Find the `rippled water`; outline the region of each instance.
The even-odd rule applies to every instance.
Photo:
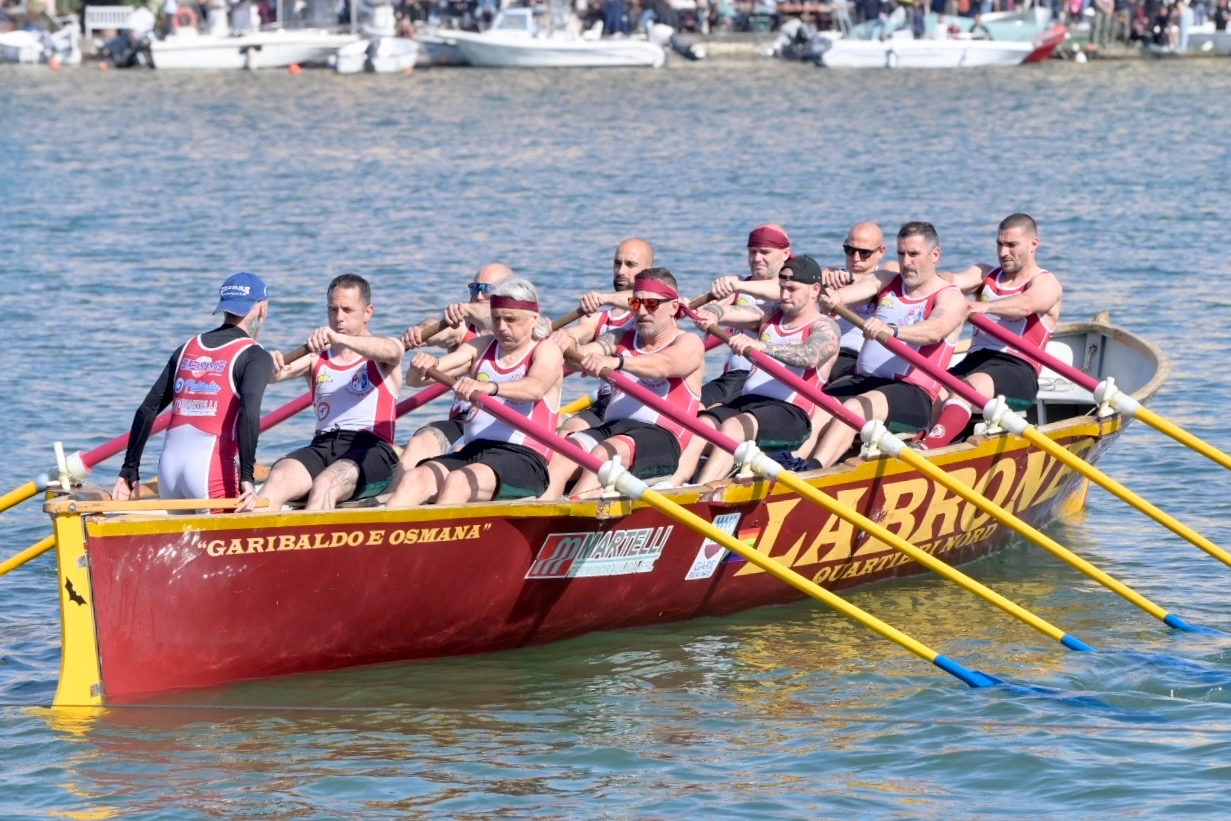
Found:
[[[0,288],[4,292],[1,493],[49,467],[54,439],[84,450],[121,432],[174,344],[209,325],[217,283],[235,269],[259,271],[273,286],[272,316],[262,341],[287,350],[323,319],[323,288],[333,274],[355,269],[374,281],[375,330],[393,333],[437,309],[483,261],[503,260],[541,284],[550,313],[565,313],[576,293],[605,282],[615,241],[641,233],[692,292],[716,274],[743,270],[742,238],[757,221],[785,223],[800,250],[834,260],[851,221],[933,219],[952,266],[991,257],[996,221],[1016,209],[1035,214],[1043,230],[1042,260],[1065,281],[1067,319],[1109,308],[1116,322],[1161,344],[1174,369],[1152,408],[1225,450],[1231,450],[1221,411],[1231,400],[1223,359],[1231,347],[1223,238],[1231,203],[1227,61],[1168,61],[943,73],[829,73],[806,66],[713,62],[653,72],[422,71],[412,78],[0,70]],[[950,656],[1018,684],[974,692],[818,605],[765,609],[729,618],[606,634],[515,652],[238,685],[93,717],[51,712],[60,645],[53,564],[47,556],[0,579],[0,817],[361,817],[392,815],[584,817],[1058,815],[1223,815],[1231,749],[1231,638],[1175,634],[1034,548],[1021,546],[970,567],[972,575],[1105,652],[1073,655],[939,581],[923,579],[857,591],[852,600]],[[1054,526],[1050,535],[1188,620],[1231,631],[1225,600],[1231,571],[1095,488],[1083,516]],[[1136,424],[1101,463],[1109,473],[1217,543],[1231,545],[1227,472]],[[32,501],[0,515],[4,557],[45,536],[47,520]],[[311,434],[305,418],[266,433],[259,452],[266,463]],[[270,389],[269,408],[296,395],[286,384]],[[96,473],[109,484],[116,463]]]

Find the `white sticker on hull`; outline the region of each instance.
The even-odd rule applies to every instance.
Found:
[[[728,551],[707,537],[701,546],[691,568],[685,576],[685,580],[707,579],[712,577]],[[740,513],[727,513],[716,516],[713,525],[729,535],[734,535],[740,518]]]
[[[613,576],[652,572],[657,559],[661,554],[673,530],[673,526],[623,530],[551,534],[546,538],[525,578],[538,579]]]

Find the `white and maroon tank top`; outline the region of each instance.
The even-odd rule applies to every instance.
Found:
[[[754,364],[743,388],[742,395],[755,395],[778,400],[796,405],[805,411],[810,418],[814,415],[816,407],[814,403]],[[786,344],[790,345],[801,344],[810,337],[815,320],[810,321],[798,328],[789,331],[782,326],[783,314],[779,310],[761,328],[760,340],[770,345]],[[815,367],[801,368],[779,363],[785,368],[819,390],[826,382]]]
[[[923,388],[933,400],[937,397],[941,386],[939,381],[916,368],[874,340],[865,340],[858,359],[856,371],[859,375],[897,379]],[[901,277],[897,276],[878,294],[874,316],[884,322],[904,326],[916,324],[929,317],[939,294],[954,286],[949,284],[921,299],[911,299],[905,296]],[[937,343],[923,347],[909,345],[941,370],[948,369],[955,347],[946,339]]]
[[[617,313],[618,309],[607,309],[600,314],[594,337],[596,339],[606,333],[626,331],[635,328],[636,320],[635,311],[627,310],[622,314]],[[609,397],[612,392],[611,384],[602,381],[598,389],[598,398]]]
[[[237,420],[241,409],[234,377],[234,364],[238,354],[257,342],[249,338],[233,340],[218,348],[209,348],[203,345],[199,335],[186,342],[176,370],[173,386],[172,417],[169,428],[188,426],[215,437],[220,459],[233,462],[238,452],[237,437]]]
[[[682,425],[652,409],[615,387],[604,417],[605,423],[623,420],[636,420],[657,426],[671,433],[677,440],[682,451],[691,440],[692,432]],[[628,372],[620,372],[624,376],[637,382],[645,389],[665,399],[686,416],[695,417],[700,407],[700,397],[692,391],[684,378],[675,377],[659,378],[638,377]],[[646,349],[640,346],[639,335],[635,329],[629,329],[623,336],[617,346],[617,354],[623,354],[630,358],[657,353],[667,347],[686,331],[681,330],[656,348]]]
[[[987,317],[1009,332],[1022,337],[1037,347],[1044,350],[1054,329],[1047,325],[1045,314],[1034,314],[1026,318],[1015,320],[1005,319],[990,313]],[[1014,289],[1001,284],[1002,269],[998,267],[990,272],[985,279],[978,295],[978,301],[994,301],[1022,293],[1034,278],[1045,274],[1051,275],[1049,271],[1043,270]],[[969,351],[988,350],[1007,353],[1016,355],[1011,348],[988,334],[975,327]],[[1038,375],[1040,371],[1040,364],[1026,357],[1019,357],[1030,363]]]
[[[471,407],[470,403],[460,399],[454,393],[454,398],[447,418],[451,420],[460,420],[468,413]],[[479,336],[479,329],[467,322],[467,329],[461,340],[460,344],[466,344]]]
[[[840,316],[835,316],[839,331],[840,339],[839,345],[840,349],[857,353],[861,350],[864,340],[862,329]],[[849,307],[852,311],[862,319],[866,321],[874,316],[877,303],[877,300],[873,299],[860,305]]]
[[[361,359],[349,365],[335,365],[327,351],[321,354],[313,367],[312,380],[314,403],[317,418],[316,433],[323,433],[335,430],[369,431],[391,444],[394,440],[397,396],[384,377],[377,363],[370,359]]]
[[[464,442],[470,443],[481,439],[525,446],[547,459],[551,451],[538,441],[475,406],[471,407],[464,421]],[[502,367],[498,362],[498,343],[493,339],[472,369],[473,378],[479,381],[491,381],[501,384],[515,382],[527,376],[541,341],[535,344],[520,361],[508,367]],[[487,400],[499,403],[509,410],[554,433],[558,419],[558,394],[552,398],[544,397],[527,403],[510,400],[502,396],[488,397]]]
[[[745,357],[730,353],[724,365],[723,372],[735,370],[751,370],[753,366],[751,361]],[[762,307],[771,301],[742,293],[737,293],[732,307]],[[741,329],[731,329],[731,334],[740,334],[753,337],[753,332]],[[752,277],[744,277],[741,281],[751,281]]]

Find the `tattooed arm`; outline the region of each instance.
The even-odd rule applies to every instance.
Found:
[[[591,343],[579,346],[576,350],[579,355],[583,356],[594,354],[605,356],[614,356],[620,339],[625,332],[621,330],[604,333]]]
[[[770,356],[788,366],[802,368],[820,368],[837,354],[840,336],[836,323],[828,317],[822,317],[813,324],[809,337],[800,344],[787,344],[765,345],[762,350]]]

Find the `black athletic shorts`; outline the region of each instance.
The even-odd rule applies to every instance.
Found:
[[[287,454],[283,459],[292,459],[301,463],[309,473],[313,480],[327,467],[343,459],[355,462],[360,469],[354,499],[374,495],[384,490],[398,462],[398,455],[391,445],[370,431],[336,430],[316,433],[310,445]]]
[[[1014,405],[1013,410],[1021,410],[1034,402],[1038,392],[1037,375],[1032,365],[1016,356],[1002,352],[989,350],[981,350],[968,354],[961,362],[949,369],[951,373],[962,378],[974,372],[979,372],[990,376],[993,382],[995,394],[1005,396],[1007,404]]]
[[[894,434],[928,429],[931,425],[933,401],[921,387],[898,380],[851,374],[835,382],[831,382],[823,389],[826,394],[841,401],[874,390],[881,392],[886,398],[889,410],[885,425]]]
[[[439,420],[429,423],[418,430],[415,435],[429,429],[433,429],[440,432],[448,442],[450,448],[462,438],[464,431],[464,426],[462,420],[460,419],[453,419]]]
[[[811,421],[802,408],[784,401],[753,394],[739,397],[731,402],[701,411],[701,415],[710,415],[720,424],[743,413],[751,414],[757,421],[757,446],[767,451],[789,451],[798,448],[811,436]]]
[[[827,378],[827,382],[832,382],[848,374],[853,373],[857,363],[859,352],[841,348]]]
[[[599,425],[588,430],[575,432],[569,437],[585,450],[591,451],[593,447],[605,440],[618,436],[624,437],[632,442],[633,448],[632,465],[626,468],[639,479],[647,480],[671,476],[679,467],[680,450],[678,441],[672,433],[656,425],[636,420],[625,419]]]
[[[574,415],[573,418],[583,419],[589,428],[594,428],[603,424],[603,419],[606,410],[610,402],[611,396],[611,392],[603,392],[598,397],[588,408]]]
[[[701,397],[701,408],[717,404],[726,404],[738,398],[750,373],[750,370],[729,370],[702,386]]]
[[[466,445],[457,452],[427,460],[423,464],[434,462],[439,463],[451,472],[475,463],[484,464],[494,472],[497,482],[493,500],[506,500],[540,496],[546,491],[549,482],[545,458],[528,447],[516,444],[480,439]]]

